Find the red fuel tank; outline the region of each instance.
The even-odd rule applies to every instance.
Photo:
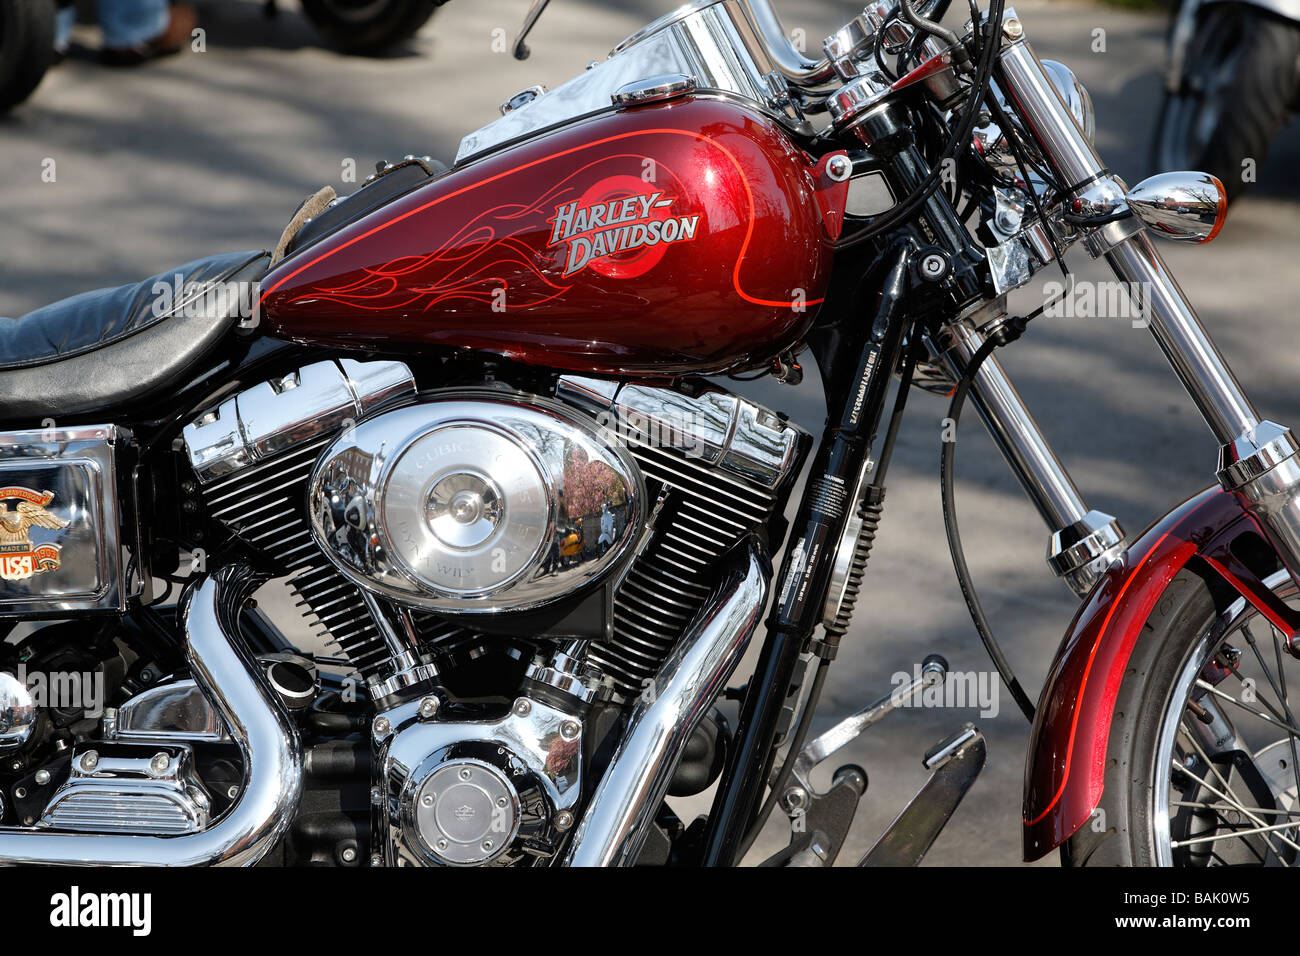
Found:
[[[262,281],[261,318],[272,335],[308,343],[360,348],[409,343],[487,350],[529,364],[572,370],[631,375],[712,374],[767,359],[801,339],[825,292],[848,187],[825,174],[826,157],[816,164],[768,116],[734,101],[702,96],[603,114],[525,142],[445,174],[285,260]]]

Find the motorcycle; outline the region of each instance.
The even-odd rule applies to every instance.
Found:
[[[1291,432],[1259,418],[1151,241],[1213,239],[1227,214],[1224,184],[1201,172],[1166,173],[1128,189],[1095,153],[1091,99],[1065,65],[1037,59],[1015,10],[995,0],[958,33],[942,25],[945,3],[878,0],[829,38],[816,61],[796,50],[768,0],[695,0],[651,24],[563,86],[522,90],[492,122],[465,137],[450,169],[425,157],[384,164],[348,198],[323,188],[296,212],[274,249],[214,255],[133,285],[75,296],[0,327],[0,634],[0,862],[33,864],[587,866],[739,864],[776,808],[790,819],[790,842],[767,865],[822,866],[837,860],[867,781],[851,764],[819,788],[813,771],[892,711],[945,684],[948,665],[931,654],[906,682],[810,741],[811,715],[852,618],[882,515],[891,451],[913,387],[949,392],[952,430],[971,400],[1049,528],[1048,566],[1082,601],[1035,705],[1002,653],[965,561],[953,499],[955,443],[942,443],[941,485],[950,553],[976,630],[1032,729],[1023,806],[1026,859],[1058,849],[1067,865],[1296,863],[1297,732],[1282,664],[1297,654],[1300,462]],[[1078,244],[1113,267],[1222,447],[1217,482],[1135,538],[1086,504],[997,360],[1057,299],[1020,316],[1007,297]],[[985,765],[984,735],[966,724],[924,756],[932,776],[859,862],[872,866],[919,863]],[[760,375],[796,383],[807,352],[822,375],[828,415],[820,437],[711,379]],[[713,789],[711,812],[687,825],[666,801]],[[753,673],[732,684],[761,624],[764,632]],[[807,465],[792,523],[784,514]]]
[[[1225,185],[1230,199],[1236,199],[1255,178],[1255,171],[1276,135],[1286,125],[1300,101],[1300,4],[1287,0],[1186,0],[1176,9],[1170,29],[1164,97],[1152,150],[1152,166],[1158,170],[1199,168],[1216,175]]]
[[[304,15],[331,46],[343,52],[365,55],[377,55],[412,38],[446,0],[302,0],[301,7]],[[34,92],[56,59],[55,42],[57,9],[71,6],[71,0],[11,0],[0,6],[0,112],[7,111],[27,100]],[[279,15],[277,0],[264,0],[264,14],[269,20]]]

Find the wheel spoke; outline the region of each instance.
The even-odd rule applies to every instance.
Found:
[[[1294,828],[1296,824],[1289,822],[1284,823],[1258,827],[1246,830],[1232,831],[1229,836],[1233,838],[1243,838],[1254,835],[1263,835],[1267,833],[1277,833],[1281,837],[1280,831]],[[1199,844],[1224,839],[1222,835],[1216,834],[1211,836],[1196,837],[1180,841],[1171,841],[1171,847],[1175,848]]]
[[[1181,771],[1191,777],[1216,796],[1232,804],[1233,808],[1258,825],[1264,825],[1265,821],[1254,814],[1236,798],[1229,783],[1219,772],[1215,765],[1204,752],[1191,733],[1182,727],[1184,736],[1205,762],[1215,776],[1223,785],[1225,792],[1221,791],[1179,762],[1175,758],[1171,758],[1174,768]],[[1286,863],[1268,838],[1264,835],[1263,840],[1280,862]],[[1294,849],[1300,852],[1300,845],[1282,835],[1281,839]]]
[[[1279,728],[1295,738],[1300,738],[1300,730],[1281,721],[1261,711],[1255,710],[1228,694],[1221,691],[1202,679],[1198,679],[1195,685],[1251,714]]]

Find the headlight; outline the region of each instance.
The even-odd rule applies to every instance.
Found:
[[[1090,96],[1071,69],[1058,61],[1047,59],[1040,61],[1049,77],[1090,143],[1095,140],[1095,117],[1093,104]]]

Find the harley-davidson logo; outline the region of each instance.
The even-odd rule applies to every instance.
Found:
[[[61,530],[69,524],[46,510],[54,497],[54,492],[38,492],[22,487],[0,488],[0,579],[13,581],[22,580],[37,574],[58,570],[60,563],[60,546],[56,544],[34,545],[30,537],[30,529],[35,526],[53,530]],[[11,498],[19,500],[15,510],[10,510],[8,502]]]
[[[547,221],[553,226],[548,246],[569,243],[564,276],[568,276],[598,261],[637,250],[696,239],[700,215],[672,215],[666,212],[675,201],[660,190],[623,198],[586,204],[574,201],[557,206],[553,217]]]

